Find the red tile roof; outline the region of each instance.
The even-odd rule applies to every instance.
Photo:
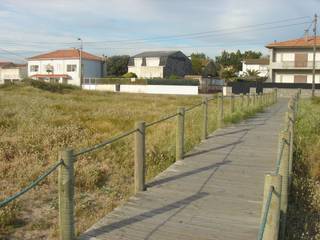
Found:
[[[80,54],[79,50],[75,49],[68,49],[66,50],[58,50],[51,52],[35,56],[28,58],[28,60],[34,60],[53,59],[78,59],[80,58]],[[86,52],[84,51],[82,51],[82,59],[98,61],[102,61],[102,58]]]
[[[25,64],[18,64],[10,62],[0,62],[0,68],[6,69],[13,68],[22,68],[28,66]]]
[[[314,37],[310,37],[304,38],[306,37],[302,38],[301,38],[284,41],[271,43],[266,46],[268,48],[289,48],[294,47],[292,48],[301,47],[306,47],[308,48],[313,47],[314,41]],[[320,37],[317,37],[316,40],[316,44],[318,48],[320,45]]]
[[[0,62],[0,68],[1,68],[7,65],[11,64],[11,62]]]

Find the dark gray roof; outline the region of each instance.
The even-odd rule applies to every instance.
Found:
[[[142,58],[142,66],[146,66],[146,58],[153,57],[159,57],[160,59],[160,66],[165,66],[168,58],[177,59],[175,60],[183,61],[190,60],[180,51],[146,51],[148,52],[143,52],[130,57],[129,61],[128,66],[134,66],[134,58]]]
[[[144,52],[137,54],[133,56],[134,58],[137,57],[137,58],[140,57],[167,57],[176,53],[180,51],[147,51],[145,52]]]

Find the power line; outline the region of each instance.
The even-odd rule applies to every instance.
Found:
[[[184,37],[194,37],[198,38],[203,36],[200,35],[206,35],[202,37],[204,37],[209,34],[210,35],[214,33],[218,33],[220,32],[234,30],[238,30],[248,28],[253,28],[261,26],[273,24],[278,23],[294,21],[304,19],[311,18],[307,16],[302,16],[304,17],[291,18],[280,20],[268,22],[257,24],[243,26],[230,28],[222,28],[209,31],[192,33],[188,33],[175,35],[171,35],[158,37],[143,38],[137,39],[108,40],[94,41],[84,41],[85,44],[92,44],[113,43],[128,43],[132,42],[134,43],[142,41],[164,40],[173,40],[178,38],[187,39]],[[29,44],[48,44],[69,45],[73,45],[77,43],[78,42],[29,42]],[[10,43],[7,40],[6,43]],[[26,43],[25,40],[24,43]]]

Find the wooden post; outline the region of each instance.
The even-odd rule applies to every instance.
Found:
[[[250,106],[250,95],[249,94],[250,93],[246,94],[246,109],[249,110]]]
[[[281,181],[282,177],[279,175],[273,175],[269,174],[265,176],[264,195],[262,214],[262,217],[265,210],[266,212],[265,205],[267,201],[270,189],[270,187],[273,187],[273,192],[270,204],[269,210],[265,227],[263,236],[262,240],[278,240],[279,226],[280,213],[281,185]]]
[[[241,98],[240,103],[240,108],[242,112],[244,108],[244,96],[241,92],[240,96],[240,100]]]
[[[230,111],[231,115],[234,113],[235,109],[235,99],[234,94],[231,94],[230,99]]]
[[[278,98],[278,89],[276,87],[275,92],[275,104],[277,102]]]
[[[289,189],[292,181],[292,174],[293,156],[294,132],[295,114],[295,109],[294,102],[295,102],[294,98],[289,101],[289,112],[288,116],[289,132],[289,144],[290,142],[289,149]]]
[[[253,107],[256,108],[256,99],[257,95],[255,92],[253,95]]]
[[[184,155],[184,124],[185,112],[185,108],[183,107],[179,107],[177,111],[178,114],[177,119],[176,138],[176,160],[180,160],[183,159]]]
[[[66,149],[60,153],[59,160],[63,160],[63,164],[60,165],[58,175],[58,181],[59,203],[59,228],[60,226],[59,232],[61,240],[75,240],[74,211],[74,158],[72,149]]]
[[[202,140],[208,139],[207,138],[208,132],[208,99],[207,97],[203,97],[202,101],[203,107],[203,121],[202,136]]]
[[[135,146],[134,157],[135,161],[134,172],[134,176],[135,182],[134,180],[135,189],[135,193],[146,190],[145,189],[145,122],[136,122],[135,126],[137,130],[135,133]]]
[[[222,93],[219,93],[218,96],[218,112],[219,110],[218,115],[218,126],[220,129],[223,125],[224,117],[224,97]]]
[[[282,177],[281,195],[280,212],[280,222],[281,220],[280,227],[280,239],[284,239],[285,235],[286,221],[287,214],[288,198],[288,182],[289,174],[288,176],[289,170],[288,166],[289,162],[289,135],[287,131],[284,131],[280,134],[282,134],[282,138],[284,139],[284,146],[283,153],[280,165],[279,173]]]

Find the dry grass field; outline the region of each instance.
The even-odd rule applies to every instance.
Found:
[[[136,120],[142,120],[150,122],[168,114],[175,113],[178,106],[190,106],[201,101],[201,97],[106,93],[83,91],[75,89],[69,89],[54,93],[27,85],[0,87],[0,200],[20,190],[46,170],[49,166],[58,161],[58,151],[66,147],[70,147],[76,150],[93,145],[132,128]],[[85,230],[132,194],[133,178],[133,135],[100,150],[80,157],[75,165],[76,184],[75,188],[76,198],[76,222],[77,234]],[[57,173],[56,171],[38,186],[4,208],[0,210],[0,239],[57,239],[57,221],[58,217],[57,194]],[[165,169],[175,161],[175,127],[176,121],[173,119],[148,128],[146,137],[147,151],[147,178],[150,179]],[[186,150],[190,150],[194,146],[200,142],[202,109],[199,107],[186,114]],[[211,101],[209,105],[209,129],[211,133],[216,127],[216,101]],[[226,122],[236,122],[254,113],[254,109],[244,112],[239,111],[226,118]]]

